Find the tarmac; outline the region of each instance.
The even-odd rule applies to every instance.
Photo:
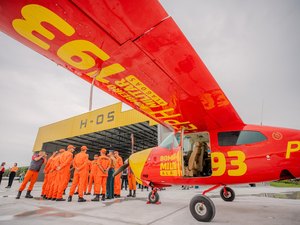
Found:
[[[0,188],[0,225],[97,225],[164,225],[168,224],[177,225],[188,225],[201,224],[192,217],[189,210],[189,203],[191,198],[195,195],[200,193],[209,187],[191,188],[188,190],[184,190],[179,186],[171,187],[159,192],[161,204],[146,204],[149,191],[143,190],[137,190],[137,198],[125,197],[128,193],[123,190],[121,199],[107,200],[104,202],[91,202],[92,196],[86,196],[87,202],[81,203],[77,202],[77,196],[74,196],[72,202],[59,202],[39,199],[42,183],[39,182],[35,185],[33,193],[34,199],[24,199],[25,190],[20,200],[15,199],[19,184],[16,180],[11,189],[5,189],[6,181],[2,181]],[[211,224],[218,225],[244,225],[248,224],[281,225],[285,224],[294,225],[300,225],[300,188],[277,188],[262,184],[258,184],[257,187],[250,187],[249,185],[229,186],[234,189],[237,198],[232,202],[224,202],[219,195],[219,189],[207,194],[211,198],[215,205],[216,209],[216,214]]]

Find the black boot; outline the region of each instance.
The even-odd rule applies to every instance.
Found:
[[[129,190],[129,195],[128,193],[127,197],[132,197],[132,190]]]
[[[20,199],[22,192],[23,191],[19,191],[17,195],[16,199]]]
[[[96,194],[95,198],[90,201],[100,201],[100,197],[99,199],[100,195],[101,194]]]
[[[68,198],[68,202],[71,202],[72,200],[72,196],[69,196]]]
[[[133,190],[133,194],[132,197],[136,197],[136,190]]]
[[[33,197],[30,193],[32,192],[28,190],[25,196],[25,198],[33,198]]]
[[[86,202],[86,199],[85,199],[81,197],[79,197],[78,200],[78,202]]]
[[[67,199],[60,198],[58,199],[55,200],[57,201],[65,201]]]
[[[102,194],[102,196],[101,201],[105,201],[105,194]]]

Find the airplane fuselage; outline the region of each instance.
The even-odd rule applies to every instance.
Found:
[[[146,184],[151,183],[158,187],[180,184],[185,185],[196,185],[205,184],[209,185],[218,184],[228,184],[251,183],[300,177],[300,168],[299,164],[300,156],[300,131],[289,129],[261,126],[248,125],[241,127],[234,127],[227,129],[209,131],[210,152],[202,160],[202,169],[201,173],[187,174],[187,164],[184,160],[184,150],[182,146],[170,142],[170,146],[160,146],[133,154],[130,158],[130,165],[134,171],[138,179]],[[209,167],[204,171],[205,164],[209,164]]]

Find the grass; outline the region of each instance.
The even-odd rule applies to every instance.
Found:
[[[300,187],[300,181],[298,180],[281,180],[283,181],[278,181],[270,182],[270,186],[279,187]]]

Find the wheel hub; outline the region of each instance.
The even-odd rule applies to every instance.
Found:
[[[231,197],[231,193],[227,191],[227,193],[224,192],[224,197],[226,198],[230,198]]]
[[[207,213],[207,209],[205,205],[202,203],[197,203],[195,206],[195,211],[198,215],[203,216]]]

